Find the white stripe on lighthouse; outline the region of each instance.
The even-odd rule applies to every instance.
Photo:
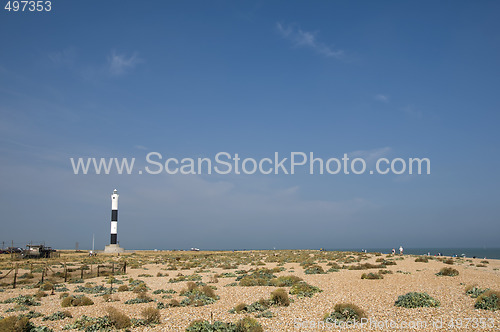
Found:
[[[111,234],[117,234],[117,223],[116,221],[112,221],[111,224]]]

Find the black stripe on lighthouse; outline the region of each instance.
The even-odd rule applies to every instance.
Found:
[[[112,210],[111,219],[111,221],[117,221],[118,217],[118,210]]]

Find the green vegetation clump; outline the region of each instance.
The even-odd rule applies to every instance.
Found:
[[[125,314],[119,310],[113,307],[107,307],[106,310],[108,319],[114,327],[118,329],[127,328],[131,326],[131,319]]]
[[[147,307],[142,310],[141,315],[142,315],[144,320],[147,325],[158,324],[161,322],[161,316],[160,312],[157,308],[151,307]]]
[[[153,290],[153,294],[155,294],[155,295],[164,293],[165,294],[173,294],[178,293],[175,290],[171,289],[159,289],[154,291]]]
[[[207,321],[199,320],[194,321],[187,327],[186,332],[262,332],[263,330],[262,326],[260,325],[258,321],[250,317],[246,317],[235,323],[228,323],[217,321],[211,323]]]
[[[500,292],[491,290],[488,290],[479,296],[476,301],[475,306],[476,309],[479,309],[495,311],[499,309],[500,309]]]
[[[270,299],[272,304],[279,306],[289,306],[290,304],[290,300],[288,296],[288,294],[286,290],[282,288],[279,288],[271,293],[271,297]]]
[[[236,325],[236,331],[240,332],[263,332],[263,329],[258,321],[250,317],[245,317],[237,322]]]
[[[428,258],[424,256],[420,256],[416,258],[415,261],[416,262],[422,262],[426,263],[428,262]]]
[[[31,306],[39,306],[42,304],[40,303],[35,301],[35,300],[33,296],[25,295],[19,295],[19,296],[5,300],[3,303],[17,303],[18,305]]]
[[[341,303],[335,305],[333,312],[325,315],[324,320],[332,323],[339,322],[353,323],[359,321],[363,318],[367,317],[365,313],[362,309],[355,305],[351,303]]]
[[[32,322],[30,322],[28,317],[23,316],[11,316],[4,318],[0,318],[0,332],[52,332],[52,329],[45,327],[39,327],[35,326]]]
[[[290,276],[281,276],[277,278],[272,280],[271,283],[273,286],[280,287],[290,287],[299,282],[302,281],[302,278],[292,275],[288,275]]]
[[[466,287],[465,292],[468,295],[473,298],[477,298],[478,297],[490,289],[482,289],[480,288],[476,285],[470,285]]]
[[[148,303],[153,301],[154,300],[147,296],[143,296],[145,297],[137,297],[133,299],[130,299],[124,302],[126,304],[133,304]]]
[[[84,306],[93,305],[94,303],[91,299],[85,296],[75,296],[71,295],[66,297],[62,299],[61,306],[63,307],[80,306]]]
[[[249,274],[243,274],[237,277],[235,281],[239,281],[239,286],[272,286],[272,280],[277,277],[273,274],[273,271],[269,269],[264,268],[256,270]]]
[[[15,307],[7,309],[8,310],[5,310],[6,313],[22,311],[27,311],[28,309],[28,307],[24,305],[16,305]]]
[[[100,285],[92,287],[93,286],[86,284],[88,285],[82,286],[77,286],[74,292],[80,293],[91,294],[108,294],[117,290],[114,289],[112,291],[111,288]]]
[[[38,291],[38,292],[34,294],[34,297],[39,300],[42,298],[47,296],[48,294],[41,290]]]
[[[54,285],[53,284],[49,282],[47,282],[43,283],[40,287],[40,290],[45,291],[53,290],[54,289]]]
[[[189,326],[186,328],[186,332],[236,332],[234,323],[228,323],[217,321],[211,324],[210,322],[201,320],[196,320],[191,322]]]
[[[312,265],[305,269],[304,272],[306,274],[324,274],[326,273],[322,267],[318,265]]]
[[[298,298],[309,297],[311,297],[316,293],[322,292],[323,291],[319,288],[306,283],[307,282],[299,282],[295,284],[294,284],[290,290],[290,294],[293,295],[297,295]]]
[[[237,276],[237,275],[233,273],[227,272],[226,273],[218,274],[217,277],[226,278],[238,277]]]
[[[64,326],[63,330],[77,330],[89,332],[98,331],[111,331],[113,327],[113,324],[107,316],[94,318],[95,317],[90,317],[83,315],[71,324]]]
[[[386,268],[387,265],[396,265],[395,262],[391,261],[383,261],[383,263],[379,264],[375,264],[367,263],[349,266],[348,269],[349,270],[356,270],[375,269],[379,269]]]
[[[440,306],[440,301],[433,298],[426,293],[411,292],[404,295],[399,296],[395,302],[395,306],[408,308],[427,307],[436,307]]]
[[[29,311],[28,313],[21,314],[20,317],[25,317],[29,319],[36,318],[43,316],[44,315],[38,312],[33,311]]]
[[[363,273],[361,277],[361,279],[383,279],[383,275],[378,273],[374,273],[370,272],[371,273]]]
[[[188,288],[184,290],[179,294],[182,296],[186,296],[186,298],[181,301],[180,305],[183,306],[197,306],[195,307],[211,304],[218,300],[220,296],[217,296],[212,288],[208,286],[199,286],[192,282],[189,282],[187,285]]]
[[[186,281],[199,281],[203,278],[199,275],[195,274],[187,276],[182,275],[178,276],[175,278],[171,278],[169,279],[169,283],[174,283]]]
[[[56,312],[43,318],[42,320],[45,321],[50,320],[48,321],[62,320],[67,318],[71,318],[73,317],[71,313],[67,311],[58,311]]]
[[[442,268],[438,273],[435,274],[438,276],[448,276],[453,277],[459,275],[459,271],[453,268],[448,267],[444,267],[446,268]]]
[[[126,285],[120,285],[118,288],[118,292],[122,292],[130,290],[128,289],[130,288]]]

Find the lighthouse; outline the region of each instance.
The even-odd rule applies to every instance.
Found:
[[[119,196],[117,191],[115,188],[111,197],[112,206],[111,217],[111,237],[110,244],[117,244],[117,231],[118,211],[118,200]]]
[[[117,233],[118,211],[118,201],[119,195],[117,189],[114,190],[111,196],[111,230],[110,245],[105,246],[104,253],[119,253],[124,252],[124,249],[119,246],[117,240]]]

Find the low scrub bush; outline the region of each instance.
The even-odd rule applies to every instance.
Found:
[[[383,275],[378,273],[374,273],[370,272],[371,273],[363,273],[361,277],[361,279],[383,279]]]
[[[108,319],[114,327],[118,329],[127,328],[131,326],[131,320],[126,314],[119,310],[113,307],[107,307],[106,310]]]
[[[156,308],[152,307],[147,307],[142,310],[141,313],[146,324],[150,325],[153,324],[159,324],[161,321],[161,316],[160,312],[161,311]]]
[[[476,285],[470,285],[465,288],[465,293],[471,297],[473,298],[477,298],[478,297],[490,289],[482,289],[480,288]]]
[[[183,290],[180,294],[182,296],[186,296],[186,298],[181,301],[180,305],[183,306],[196,306],[196,307],[210,304],[214,302],[220,298],[215,294],[213,289],[209,286],[199,286],[192,282],[187,284],[187,289]]]
[[[170,278],[169,281],[169,283],[174,283],[186,281],[199,281],[203,278],[199,275],[195,274],[187,276],[182,275],[174,278]]]
[[[326,273],[322,267],[318,265],[312,265],[305,269],[304,272],[306,274],[324,274]]]
[[[271,304],[270,300],[268,300],[260,299],[260,300],[248,305],[244,303],[239,303],[241,304],[236,305],[234,309],[230,310],[231,313],[240,313],[244,312],[248,313],[261,312],[268,310],[271,305]]]
[[[263,328],[258,321],[250,317],[246,317],[235,323],[228,323],[217,321],[211,323],[207,321],[199,320],[194,321],[187,327],[186,332],[210,332],[214,331],[221,332],[262,332]]]
[[[19,295],[19,296],[5,300],[4,303],[16,303],[20,305],[29,306],[39,306],[42,304],[40,303],[35,301],[34,297],[33,296],[25,295]]]
[[[399,296],[395,303],[395,306],[408,308],[427,307],[436,307],[440,306],[439,300],[433,298],[426,293],[411,292],[404,295]]]
[[[27,317],[10,316],[3,319],[0,319],[0,331],[5,332],[20,332],[31,331],[34,327]]]
[[[459,271],[453,268],[448,267],[444,267],[446,268],[442,268],[438,273],[435,274],[438,276],[448,276],[453,277],[459,275]]]
[[[276,278],[272,270],[264,268],[265,269],[259,269],[252,272],[253,273],[239,275],[235,280],[238,281],[240,286],[272,286],[272,280]]]
[[[341,303],[335,305],[333,312],[326,315],[325,314],[324,321],[334,323],[339,321],[348,323],[352,323],[360,321],[363,318],[367,317],[365,313],[362,309],[355,305],[351,303]]]
[[[428,262],[428,258],[424,256],[420,256],[416,258],[415,261],[416,262],[422,262],[426,263]]]
[[[118,288],[118,292],[122,292],[129,291],[129,287],[126,285],[120,285]]]
[[[93,305],[94,303],[91,299],[85,296],[71,296],[73,295],[65,297],[62,301],[61,304],[62,307],[80,306],[84,306]]]
[[[113,324],[110,320],[108,316],[93,318],[95,317],[89,317],[83,314],[82,316],[74,321],[74,322],[63,327],[63,330],[77,330],[89,332],[94,331],[109,331],[113,328]]]
[[[375,269],[379,269],[386,268],[386,265],[392,265],[390,264],[386,264],[387,262],[388,261],[383,261],[386,263],[379,264],[363,263],[365,264],[352,265],[348,267],[348,270],[356,270]]]
[[[272,280],[271,283],[273,286],[280,287],[290,287],[299,282],[302,281],[302,278],[292,275],[288,275],[290,276],[281,276],[277,278]]]
[[[40,290],[45,291],[53,290],[54,289],[54,285],[53,284],[49,282],[47,282],[43,283],[40,287]]]
[[[304,282],[301,282],[294,284],[290,290],[290,294],[293,295],[297,295],[298,298],[307,297],[311,297],[316,293],[322,292],[323,291],[319,288],[315,286],[313,286]]]
[[[67,311],[58,311],[48,316],[43,317],[43,319],[41,320],[45,321],[50,320],[48,321],[62,320],[67,318],[71,318],[73,317],[71,313]]]
[[[488,290],[479,296],[476,301],[475,306],[476,309],[479,309],[495,311],[499,309],[500,309],[500,292],[491,290]]]
[[[272,303],[273,304],[279,306],[289,306],[290,304],[290,300],[288,296],[288,294],[286,290],[282,288],[279,288],[271,293],[271,295],[270,299]]]

